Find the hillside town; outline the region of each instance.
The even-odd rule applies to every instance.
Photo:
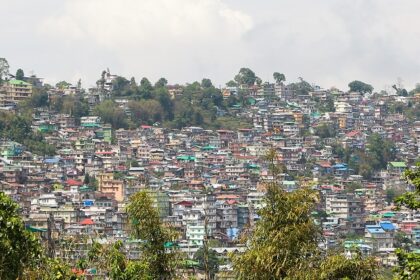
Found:
[[[284,77],[275,76],[276,82],[264,82],[256,76],[249,82],[246,78],[249,72],[240,70],[242,76],[218,88],[204,81],[195,85],[198,91],[211,88],[221,99],[210,98],[208,109],[211,113],[194,111],[190,117],[196,121],[172,125],[178,114],[166,117],[173,122],[165,122],[165,117],[142,119],[142,112],[133,114],[133,94],[121,94],[121,78],[106,70],[94,88],[83,88],[81,84],[62,83],[55,86],[47,86],[36,76],[9,75],[0,88],[0,112],[9,115],[27,114],[31,133],[39,135],[50,150],[34,151],[24,142],[2,133],[0,141],[0,189],[18,203],[26,228],[40,236],[51,254],[72,261],[86,254],[89,243],[81,240],[96,240],[101,243],[122,241],[134,260],[139,254],[135,240],[130,236],[126,208],[129,198],[140,190],[146,190],[152,198],[162,221],[177,230],[179,237],[175,245],[190,258],[193,269],[195,253],[209,241],[220,263],[219,274],[231,270],[228,254],[244,252],[245,245],[240,237],[248,234],[260,217],[258,212],[265,204],[266,183],[275,180],[289,193],[306,186],[316,190],[320,196],[313,218],[322,230],[321,248],[342,250],[350,258],[357,248],[363,255],[372,256],[383,266],[390,268],[397,264],[396,248],[402,247],[420,253],[420,215],[419,211],[395,207],[394,198],[415,188],[403,176],[405,171],[414,167],[419,159],[420,145],[420,91],[408,92],[399,86],[386,91],[374,91],[361,82],[350,86],[350,90],[328,89],[303,81],[287,84]],[[166,82],[160,85],[171,102],[185,97],[187,85],[171,85]],[[111,101],[129,125],[117,125],[115,114],[109,119],[97,108]],[[65,111],[51,104],[70,99],[83,105],[86,112],[79,116],[76,108]],[[274,153],[274,162],[281,167],[278,174],[273,174],[266,156]],[[189,106],[195,110],[204,103],[192,93]],[[46,105],[34,103],[43,93]],[[148,101],[141,96],[139,103]],[[213,125],[219,121],[219,128]]]

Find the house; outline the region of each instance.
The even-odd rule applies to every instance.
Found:
[[[0,106],[5,107],[15,106],[18,103],[32,96],[32,84],[21,80],[12,79],[4,83],[0,89]]]

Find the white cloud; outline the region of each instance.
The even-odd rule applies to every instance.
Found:
[[[397,77],[401,77],[408,88],[412,88],[419,80],[420,58],[417,53],[420,46],[420,18],[418,14],[420,1],[412,0],[280,0],[121,0],[69,0],[11,1],[4,2],[0,11],[0,18],[8,18],[8,25],[0,25],[0,32],[7,40],[7,44],[0,44],[0,55],[8,58],[11,65],[36,72],[50,80],[75,79],[80,75],[84,85],[94,84],[103,69],[109,67],[112,72],[129,77],[134,76],[138,79],[146,75],[153,81],[164,75],[171,83],[182,83],[207,77],[213,79],[216,84],[221,84],[232,78],[241,67],[251,67],[263,80],[272,79],[272,71],[282,71],[290,81],[300,76],[326,87],[335,86],[345,88],[349,80],[358,79],[372,83],[378,90],[396,82]]]
[[[162,75],[177,81],[184,81],[201,78],[203,74],[208,75],[212,74],[212,67],[217,60],[227,63],[226,56],[234,56],[239,46],[242,36],[253,27],[253,23],[251,17],[238,10],[233,10],[221,1],[207,0],[183,0],[179,1],[163,0],[146,0],[142,1],[130,0],[123,1],[103,0],[77,0],[68,2],[63,13],[45,19],[38,30],[43,34],[55,39],[59,39],[65,42],[81,42],[95,46],[99,50],[105,49],[114,55],[121,66],[121,69],[113,69],[127,75],[148,75],[155,79]],[[219,69],[213,69],[216,73]]]

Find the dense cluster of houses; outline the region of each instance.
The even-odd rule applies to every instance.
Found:
[[[394,252],[398,242],[405,240],[413,250],[417,250],[420,240],[419,212],[393,209],[392,196],[411,189],[402,176],[404,171],[414,165],[420,150],[420,121],[409,121],[404,115],[388,113],[384,108],[392,102],[418,102],[419,96],[404,97],[393,95],[371,96],[358,93],[317,89],[307,95],[301,95],[284,85],[264,84],[247,90],[251,106],[233,108],[231,113],[252,123],[252,128],[233,130],[207,130],[200,127],[186,127],[180,130],[144,125],[132,130],[114,130],[97,116],[82,117],[78,126],[71,115],[55,113],[47,109],[34,111],[32,128],[45,134],[46,142],[56,146],[56,156],[35,155],[18,143],[3,138],[0,142],[0,190],[8,194],[21,205],[22,215],[30,230],[48,233],[49,239],[87,235],[106,241],[121,240],[131,242],[128,232],[125,208],[131,195],[140,190],[147,190],[153,198],[163,221],[170,224],[180,232],[179,247],[191,256],[201,247],[206,238],[217,240],[215,247],[221,258],[228,252],[245,248],[237,242],[240,235],[247,232],[259,218],[257,210],[264,206],[265,182],[273,178],[264,157],[271,148],[276,151],[277,161],[285,166],[285,170],[278,184],[289,192],[308,184],[319,191],[321,199],[314,217],[322,228],[324,239],[320,246],[327,248],[343,247],[349,255],[357,248],[366,254],[377,256],[385,265],[393,265],[397,261]],[[377,133],[395,143],[397,150],[397,160],[388,163],[387,168],[377,172],[368,180],[357,174],[334,153],[333,145],[365,149],[367,135]],[[337,132],[333,137],[321,137],[314,134],[316,127],[326,123]],[[317,103],[333,99],[334,112],[319,112]],[[92,91],[85,96],[93,105],[101,99]],[[225,98],[237,92],[237,88],[227,88],[222,91]],[[63,246],[55,244],[56,254],[64,254]]]

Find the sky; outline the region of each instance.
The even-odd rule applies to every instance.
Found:
[[[346,91],[349,81],[360,80],[372,84],[376,90],[387,89],[398,82],[410,90],[420,79],[420,15],[420,1],[414,0],[204,0],[26,0],[18,1],[0,0],[0,57],[7,58],[12,73],[21,67],[27,74],[35,74],[51,84],[64,79],[74,84],[80,78],[84,87],[93,86],[103,70],[109,68],[111,72],[128,78],[134,76],[138,82],[143,77],[147,77],[153,82],[162,77],[167,78],[170,84],[191,82],[209,77],[217,87],[232,79],[242,66],[250,68],[264,81],[273,81],[272,72],[283,72],[289,82],[296,81],[299,77],[325,88],[337,87]]]

